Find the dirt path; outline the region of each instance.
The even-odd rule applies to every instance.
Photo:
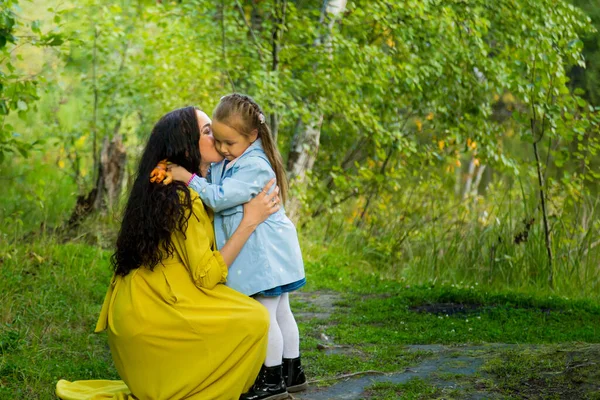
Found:
[[[485,355],[502,348],[516,346],[497,344],[498,345],[475,346],[466,346],[462,347],[433,345],[405,346],[407,351],[423,351],[435,353],[430,357],[418,364],[409,367],[400,372],[381,374],[369,374],[353,376],[338,380],[331,380],[332,386],[320,387],[313,383],[309,390],[300,394],[294,395],[294,399],[313,400],[344,399],[350,400],[365,398],[365,391],[368,387],[377,382],[405,383],[414,378],[420,378],[429,382],[442,389],[457,389],[460,384],[457,380],[440,377],[458,376],[467,377],[477,374],[485,376],[481,370]],[[491,393],[483,391],[475,391],[464,398],[471,399],[483,399],[500,398]],[[328,381],[322,381],[321,383],[328,383]]]

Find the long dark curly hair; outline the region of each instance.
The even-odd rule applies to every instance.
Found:
[[[192,214],[192,202],[189,190],[184,183],[175,181],[168,185],[150,182],[150,174],[161,160],[166,159],[183,167],[193,173],[199,174],[200,156],[199,148],[200,130],[195,107],[190,106],[172,111],[161,118],[154,127],[142,155],[134,184],[125,209],[121,226],[116,244],[116,252],[110,257],[115,274],[124,276],[133,270],[144,266],[152,271],[162,258],[173,255],[175,248],[170,235],[177,229],[185,234],[189,218]]]

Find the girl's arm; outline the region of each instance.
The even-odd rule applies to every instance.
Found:
[[[274,173],[266,161],[255,158],[249,161],[247,160],[241,160],[233,166],[235,170],[232,176],[224,179],[220,185],[212,184],[208,182],[205,178],[194,176],[182,167],[175,165],[169,167],[174,179],[187,183],[189,182],[189,186],[197,192],[204,203],[214,211],[217,212],[248,202],[255,196],[260,193],[264,186],[270,179],[274,177]]]

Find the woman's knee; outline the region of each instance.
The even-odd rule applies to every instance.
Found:
[[[268,332],[270,325],[270,319],[271,317],[267,308],[258,302],[256,302],[255,310],[253,312],[254,316],[253,319],[253,323],[256,330],[264,333]]]

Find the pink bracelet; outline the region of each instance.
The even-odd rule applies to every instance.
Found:
[[[189,186],[194,177],[197,176],[195,173],[193,173],[187,183],[186,186]]]

